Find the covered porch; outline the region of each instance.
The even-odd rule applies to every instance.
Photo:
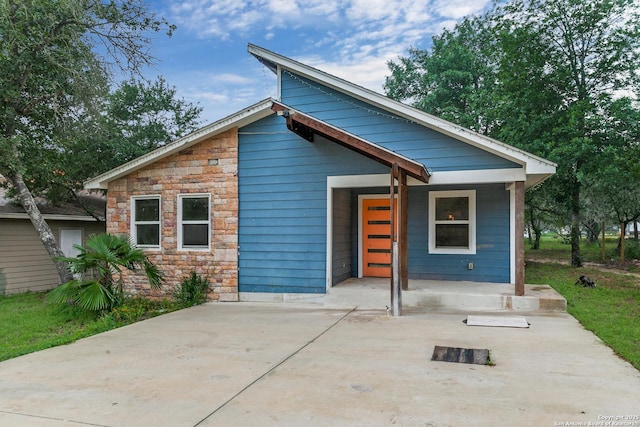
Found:
[[[490,283],[455,281],[418,280],[409,279],[408,290],[402,290],[402,303],[404,307],[412,307],[432,309],[479,311],[508,310],[523,312],[554,312],[566,310],[566,300],[548,285],[525,285],[524,295],[520,296],[514,295],[513,285],[501,283]],[[390,304],[390,282],[388,278],[350,278],[330,288],[324,299],[324,306],[356,306],[362,309],[386,309]]]

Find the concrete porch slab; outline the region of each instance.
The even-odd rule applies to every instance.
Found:
[[[409,280],[409,290],[402,292],[402,307],[423,307],[433,309],[448,309],[482,311],[489,310],[509,310],[527,312],[553,312],[566,310],[566,300],[552,288],[547,285],[525,285],[525,296],[514,296],[514,286],[509,284],[468,282],[454,282],[423,280]],[[384,309],[390,305],[390,280],[385,278],[350,278],[331,288],[323,301],[326,307],[355,307],[373,309]]]

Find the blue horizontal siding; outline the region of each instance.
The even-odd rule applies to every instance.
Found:
[[[286,130],[284,120],[274,115],[242,128],[239,133],[239,165],[238,169],[239,189],[239,292],[326,292],[326,188],[328,175],[367,174],[389,173],[389,168],[334,143],[318,138],[317,142],[311,143]],[[285,134],[273,129],[285,129]]]
[[[409,187],[409,277],[416,279],[510,283],[510,230],[509,226],[510,204],[510,195],[503,185],[482,185],[473,187]],[[428,191],[440,191],[454,189],[476,189],[476,254],[470,255],[430,254],[428,248]],[[469,271],[468,266],[470,262],[474,262],[474,269]]]
[[[310,115],[391,150],[420,162],[433,171],[475,170],[481,169],[516,168],[521,166],[485,151],[389,113],[315,82],[284,72],[281,79],[282,95],[282,102]]]
[[[239,291],[244,292],[325,292],[326,258],[326,242],[327,176],[342,175],[387,174],[389,168],[321,137],[311,143],[286,130],[284,118],[273,115],[239,129]],[[295,77],[290,77],[285,74],[282,79],[282,101],[303,112],[422,163],[432,171],[445,171],[521,167],[499,157],[403,119],[317,84]],[[501,185],[477,187],[478,220],[477,254],[469,256],[437,255],[428,253],[428,193],[430,186],[409,188],[409,213],[410,243],[409,273],[412,278],[509,282],[509,195]],[[356,267],[357,222],[348,223],[348,217],[355,218],[358,205],[352,204],[342,220],[340,230],[351,235],[339,241],[340,247],[334,249],[344,268],[333,274],[347,274]],[[466,269],[469,262],[474,262],[474,270]]]

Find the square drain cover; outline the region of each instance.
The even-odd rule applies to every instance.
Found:
[[[491,364],[490,363],[489,349],[470,349],[450,347],[435,346],[431,361],[440,361],[461,363],[485,365]]]

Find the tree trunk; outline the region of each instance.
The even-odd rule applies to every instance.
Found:
[[[621,263],[624,263],[625,259],[625,245],[626,227],[628,223],[624,221],[621,225],[621,232],[620,237],[619,248],[620,259]]]
[[[577,182],[572,192],[571,215],[571,265],[574,267],[582,267],[582,262],[580,254],[580,190],[579,185]]]
[[[592,244],[597,243],[599,235],[600,229],[600,225],[598,222],[594,221],[590,221],[584,224],[587,229],[587,241]]]
[[[540,249],[541,231],[539,230],[535,232],[535,237],[534,244],[532,248],[537,250]]]
[[[538,250],[540,247],[540,242],[542,231],[541,222],[539,218],[534,218],[534,212],[533,208],[529,208],[528,212],[529,214],[529,220],[527,225],[529,232],[529,240],[532,250]]]
[[[62,257],[64,255],[57,243],[55,236],[38,208],[34,198],[24,181],[21,173],[18,172],[10,174],[7,177],[17,192],[21,204],[25,210],[38,234],[43,245],[51,257]],[[58,274],[60,283],[64,283],[69,281],[73,278],[65,263],[54,260],[53,261],[56,267]]]

